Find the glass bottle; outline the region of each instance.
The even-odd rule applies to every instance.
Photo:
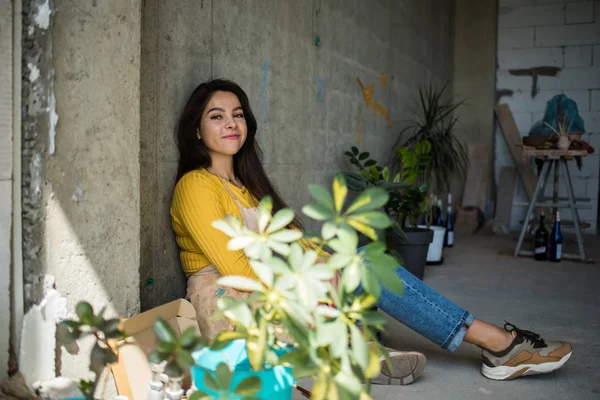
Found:
[[[545,226],[545,215],[543,211],[540,216],[539,228],[535,231],[534,240],[535,243],[534,248],[534,256],[535,260],[542,261],[546,261],[548,252],[548,241],[549,235],[547,230]]]
[[[551,235],[549,241],[549,258],[551,261],[558,262],[562,260],[562,245],[563,239],[560,224],[560,214],[557,210],[555,220]]]

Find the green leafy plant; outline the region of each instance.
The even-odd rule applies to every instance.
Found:
[[[214,374],[207,371],[204,381],[206,387],[218,393],[218,399],[226,400],[231,397],[240,400],[257,400],[258,398],[253,396],[260,391],[262,384],[259,378],[255,376],[248,377],[239,382],[235,387],[231,387],[231,383],[233,374],[229,367],[224,362],[218,365]],[[188,400],[210,400],[215,397],[198,390],[191,394]]]
[[[80,301],[76,306],[76,311],[77,319],[69,320],[65,320],[59,323],[58,332],[60,342],[68,349],[75,344],[77,340],[90,336],[95,337],[95,342],[91,352],[90,361],[90,369],[95,375],[94,380],[80,380],[79,388],[86,400],[92,400],[101,374],[106,366],[117,361],[117,352],[115,348],[110,346],[109,341],[112,339],[122,339],[127,336],[120,328],[120,319],[116,318],[105,319],[104,315],[106,308],[104,308],[96,314],[90,304],[84,301]]]
[[[304,249],[299,242],[303,234],[288,227],[295,215],[291,209],[284,209],[272,216],[272,201],[268,197],[259,202],[258,232],[249,231],[237,218],[231,217],[213,223],[214,227],[222,231],[232,238],[228,245],[228,250],[243,250],[260,282],[242,276],[226,276],[219,279],[220,285],[253,292],[247,299],[220,298],[218,304],[220,315],[236,325],[235,331],[223,331],[218,334],[211,345],[212,349],[222,349],[236,339],[245,339],[250,364],[255,372],[277,365],[291,367],[296,378],[315,377],[312,399],[369,399],[370,380],[380,372],[379,356],[388,356],[376,339],[376,332],[382,329],[385,322],[383,317],[372,310],[380,295],[382,285],[397,293],[402,293],[403,284],[394,271],[397,266],[396,260],[385,252],[387,246],[378,240],[380,230],[391,226],[390,218],[379,209],[385,206],[390,196],[384,188],[368,188],[350,204],[346,206],[348,190],[343,174],[338,174],[334,180],[332,193],[317,184],[308,187],[316,203],[303,207],[304,214],[323,223],[320,237],[314,236],[310,238],[313,243],[333,249],[333,254],[326,260],[320,260],[316,251]],[[358,252],[358,232],[374,241]],[[330,282],[340,270],[341,278],[337,288]],[[289,343],[282,343],[277,337],[285,337]],[[280,357],[278,350],[287,349]]]
[[[377,165],[377,161],[369,158],[370,154],[366,152],[362,152],[355,146],[345,153],[350,158],[350,162],[359,169],[359,173],[347,172],[342,173],[348,180],[350,189],[357,191],[362,191],[369,187],[379,187],[385,189],[389,195],[389,201],[383,208],[392,221],[392,228],[399,236],[404,237],[404,229],[408,226],[414,227],[419,217],[428,212],[427,195],[429,186],[424,183],[426,169],[430,161],[431,143],[423,141],[415,144],[413,150],[406,146],[398,148],[396,152],[399,158],[399,171],[391,178],[389,168]]]
[[[196,330],[191,327],[187,328],[178,338],[172,327],[161,317],[158,317],[153,324],[153,329],[157,337],[157,342],[155,348],[149,355],[149,361],[156,364],[165,363],[164,373],[170,377],[178,377],[183,375],[185,370],[195,364],[191,353],[208,345],[208,339],[197,335]]]
[[[240,276],[224,276],[217,281],[220,285],[252,292],[248,299],[236,299],[226,296],[219,299],[217,318],[224,318],[234,324],[236,330],[219,332],[210,345],[212,350],[222,349],[237,339],[245,340],[248,359],[253,370],[259,371],[279,365],[291,368],[296,378],[315,377],[311,399],[370,399],[370,380],[380,373],[380,356],[389,361],[387,353],[377,340],[376,333],[384,328],[385,318],[373,309],[381,294],[381,285],[396,293],[403,294],[403,283],[395,272],[397,261],[386,252],[386,243],[379,241],[381,230],[391,227],[391,220],[383,210],[390,199],[388,192],[382,187],[366,188],[353,202],[347,201],[348,189],[343,173],[334,178],[331,192],[319,185],[308,186],[315,202],[301,209],[305,215],[323,223],[320,234],[304,237],[304,233],[289,228],[295,213],[289,208],[272,214],[272,198],[261,199],[258,209],[258,233],[247,229],[239,219],[229,216],[212,224],[229,236],[228,250],[243,250],[260,281]],[[159,318],[153,324],[158,343],[148,357],[153,364],[163,366],[176,391],[180,390],[179,379],[194,362],[191,354],[209,343],[189,328],[178,337],[168,323]],[[77,306],[78,321],[64,321],[68,340],[76,340],[84,334],[96,334],[98,350],[93,351],[92,368],[99,377],[100,367],[116,360],[116,353],[108,346],[107,339],[126,337],[118,328],[118,319],[104,320],[101,312],[96,316],[87,302]],[[258,378],[248,378],[231,388],[233,373],[226,364],[221,364],[214,373],[205,373],[205,386],[218,393],[219,399],[238,399],[253,400],[262,387]],[[301,245],[301,239],[334,250],[327,259],[321,259],[315,250]],[[189,395],[191,400],[216,398],[200,390]],[[359,233],[373,241],[358,252]],[[88,400],[93,394],[97,380],[89,383]],[[338,276],[339,284],[332,284]]]
[[[457,108],[461,106],[464,102],[443,101],[444,96],[447,86],[447,82],[439,89],[431,84],[426,88],[419,88],[419,96],[418,109],[414,110],[414,118],[400,133],[398,138],[393,147],[398,148],[407,147],[412,150],[421,142],[427,141],[431,144],[430,161],[424,171],[424,181],[430,185],[436,193],[449,191],[453,176],[464,180],[469,164],[469,159],[466,145],[456,136],[459,120],[454,114]],[[400,162],[400,156],[396,151],[396,161]]]

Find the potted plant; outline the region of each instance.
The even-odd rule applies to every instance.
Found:
[[[458,117],[453,114],[464,102],[443,101],[444,95],[447,86],[447,82],[438,90],[432,83],[425,89],[419,87],[419,96],[418,109],[414,110],[414,117],[400,133],[398,138],[393,147],[395,149],[405,147],[412,149],[420,142],[427,141],[432,145],[429,154],[429,162],[425,167],[423,173],[424,182],[428,183],[434,194],[443,195],[449,192],[451,183],[454,178],[464,179],[469,165],[469,159],[466,144],[457,138]],[[396,151],[395,157],[399,162],[399,155]]]
[[[376,339],[377,332],[383,329],[386,319],[372,309],[381,294],[381,285],[401,295],[403,284],[395,272],[397,261],[386,253],[386,243],[380,240],[380,230],[391,227],[390,217],[378,209],[386,206],[390,195],[382,188],[367,188],[352,203],[347,200],[348,189],[343,174],[338,174],[333,183],[333,194],[317,184],[309,187],[316,203],[304,206],[303,212],[308,216],[323,223],[320,236],[306,238],[315,244],[333,249],[333,254],[326,260],[319,259],[316,250],[304,250],[299,241],[305,234],[287,227],[295,217],[292,209],[283,209],[272,216],[272,201],[267,196],[259,204],[259,232],[252,232],[233,216],[212,224],[232,238],[228,245],[229,250],[243,250],[260,281],[240,276],[226,276],[219,279],[220,285],[252,292],[248,299],[219,298],[219,316],[235,324],[235,331],[221,331],[211,343],[190,331],[184,331],[179,338],[165,321],[158,319],[153,324],[158,339],[156,347],[149,357],[153,367],[150,398],[161,399],[166,395],[171,400],[180,399],[183,393],[180,383],[185,369],[191,366],[196,390],[188,393],[189,400],[210,399],[289,399],[296,378],[313,377],[312,399],[370,399],[370,381],[380,373],[380,358],[388,355]],[[69,340],[76,340],[82,331],[80,321],[64,321]],[[93,322],[105,326],[86,305],[85,313],[78,312],[83,323]],[[114,353],[102,348],[92,352],[106,362],[115,361]],[[109,320],[110,336],[122,336],[116,320]],[[373,241],[358,252],[359,233]],[[160,378],[163,372],[170,378],[166,389]],[[339,277],[339,284],[333,285],[334,277]]]
[[[117,361],[118,351],[114,343],[118,340],[125,339],[126,335],[120,328],[120,318],[105,319],[104,315],[106,308],[101,309],[97,314],[88,302],[80,301],[75,307],[76,318],[61,321],[58,325],[57,336],[60,344],[66,348],[70,353],[75,354],[78,350],[77,341],[88,337],[94,337],[94,343],[90,355],[90,369],[94,375],[93,380],[82,379],[78,382],[67,378],[58,377],[56,382],[43,383],[50,389],[44,395],[52,397],[66,398],[74,400],[80,399],[93,400],[102,372],[106,366]],[[43,388],[40,392],[46,392]]]
[[[385,239],[389,248],[399,254],[404,267],[419,279],[423,279],[428,249],[433,237],[433,233],[430,229],[417,227],[417,224],[421,216],[428,214],[429,208],[427,200],[428,185],[419,182],[428,163],[431,144],[427,141],[423,141],[416,144],[412,150],[405,146],[397,150],[400,154],[399,171],[391,178],[388,167],[377,166],[377,161],[370,159],[368,152],[360,152],[358,148],[354,146],[345,154],[350,158],[350,162],[359,169],[359,173],[343,172],[347,178],[351,189],[357,191],[362,191],[370,187],[379,187],[384,189],[388,192],[390,199],[383,209],[392,221],[391,228],[385,231]]]

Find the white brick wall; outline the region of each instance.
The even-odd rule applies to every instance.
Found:
[[[535,47],[560,46],[592,45],[597,43],[600,36],[600,23],[594,23],[590,24],[560,25],[535,27]]]
[[[563,67],[563,55],[564,51],[562,47],[551,47],[549,48],[541,48],[533,49],[529,48],[525,49],[516,49],[498,50],[498,67],[501,69],[512,69],[529,68],[533,65],[541,65]],[[591,47],[589,47],[590,61],[591,66]]]
[[[512,95],[503,96],[499,102],[510,106],[521,136],[527,135],[532,125],[543,117],[546,102],[555,95],[563,93],[576,102],[581,116],[584,120],[587,134],[583,137],[597,150],[595,154],[584,159],[582,171],[578,170],[574,162],[569,163],[576,197],[589,197],[592,209],[579,211],[580,219],[592,223],[592,228],[586,232],[596,232],[596,225],[600,170],[600,1],[582,0],[499,0],[499,12],[497,90],[512,90]],[[538,95],[531,97],[533,80],[531,76],[515,75],[516,70],[553,66],[560,69],[555,76],[539,75],[536,90]],[[495,168],[496,176],[502,166],[513,164],[502,136],[497,136]],[[511,229],[519,230],[526,211],[525,207],[514,207]],[[520,183],[515,193],[515,201],[527,201],[525,193]],[[570,212],[563,209],[564,219],[571,219]],[[559,194],[566,195],[562,181]],[[545,193],[552,194],[551,182]]]
[[[600,110],[600,89],[596,90],[592,90],[591,93],[591,101],[590,110]]]
[[[498,31],[498,49],[530,48],[534,45],[535,32],[535,28],[518,28],[514,29],[503,29]]]
[[[567,24],[594,23],[594,1],[587,1],[585,2],[581,2],[566,4],[565,23]]]
[[[592,46],[567,46],[564,50],[564,67],[587,67],[592,66]]]
[[[498,23],[499,29],[537,26],[554,25],[563,24],[565,16],[565,8],[562,4],[555,5],[522,6],[518,7],[499,7],[499,19]]]

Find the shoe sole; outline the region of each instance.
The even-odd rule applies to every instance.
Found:
[[[426,363],[426,358],[422,353],[414,352],[389,352],[393,369],[392,376],[388,376],[382,370],[377,377],[371,380],[371,384],[384,385],[407,385],[413,382],[423,374]],[[384,362],[385,358],[381,358],[380,361]]]
[[[524,364],[513,367],[506,366],[490,367],[484,364],[482,367],[482,374],[486,377],[493,380],[509,380],[524,376],[542,374],[548,373],[556,370],[560,368],[570,359],[572,352],[570,352],[557,362],[548,362],[540,364]]]

